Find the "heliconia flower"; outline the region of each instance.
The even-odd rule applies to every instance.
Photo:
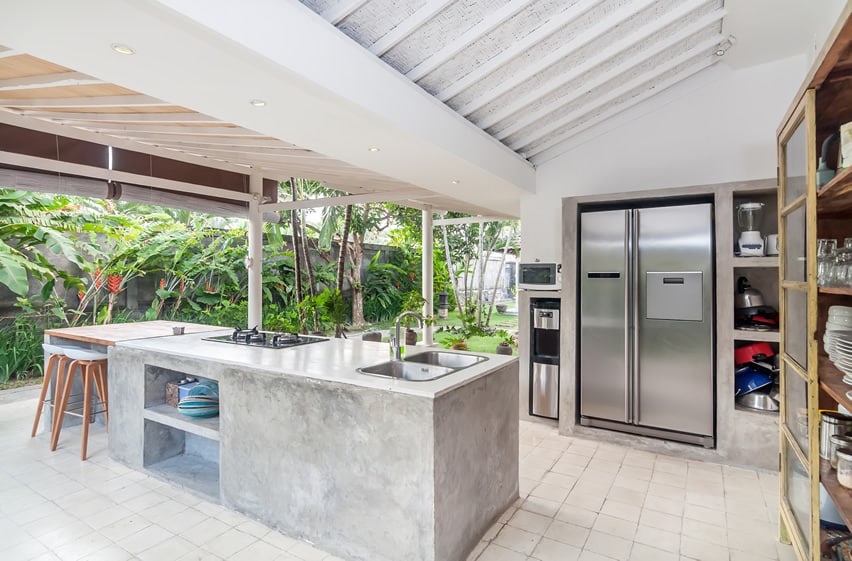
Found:
[[[102,275],[102,271],[100,269],[96,269],[94,274],[94,278],[95,288],[100,289],[103,283]]]
[[[114,294],[118,294],[121,290],[121,285],[123,280],[123,276],[119,274],[111,274],[107,276],[107,290]]]
[[[216,289],[212,286],[210,282],[207,282],[204,289],[204,292],[211,293],[215,293],[216,291]]]
[[[81,302],[83,300],[85,293],[85,291],[81,289],[79,290],[78,291],[78,298]]]
[[[159,282],[159,287],[161,290],[166,288],[166,282],[164,278],[161,278]]]

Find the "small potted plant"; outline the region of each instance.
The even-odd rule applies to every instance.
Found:
[[[421,313],[425,300],[420,293],[414,291],[409,292],[403,305],[403,311],[409,311]],[[418,334],[412,327],[417,320],[412,316],[407,316],[401,321],[405,327],[405,342],[406,346],[413,346],[417,344]]]
[[[447,337],[441,341],[441,345],[447,348],[455,350],[467,350],[468,348],[467,343],[464,337],[460,335],[454,336]]]
[[[370,328],[362,333],[362,338],[361,336],[362,341],[366,341],[381,342],[382,338],[382,332],[374,328]]]
[[[504,302],[505,303],[499,303],[495,304],[495,307],[498,313],[502,314],[506,312],[508,307],[508,304]]]
[[[508,355],[512,355],[516,343],[515,336],[504,330],[502,330],[497,333],[501,338],[496,348],[496,354]]]

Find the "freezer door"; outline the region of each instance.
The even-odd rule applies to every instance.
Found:
[[[580,277],[580,416],[626,422],[630,422],[630,400],[628,347],[630,342],[628,324],[628,254],[630,243],[629,237],[631,213],[625,210],[590,212],[581,214]]]
[[[559,372],[559,366],[552,364],[545,364],[533,362],[532,366],[531,395],[531,414],[538,416],[558,419]]]
[[[635,301],[636,329],[633,422],[644,426],[712,436],[714,426],[714,345],[712,204],[702,204],[634,210],[634,226],[637,233],[636,271],[638,284]]]

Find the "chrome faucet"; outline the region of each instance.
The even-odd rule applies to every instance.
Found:
[[[403,317],[412,316],[417,318],[421,328],[425,325],[421,315],[412,311],[407,311],[400,314],[395,321],[395,336],[390,338],[390,342],[393,358],[393,360],[401,360],[402,358],[401,353],[400,324]]]

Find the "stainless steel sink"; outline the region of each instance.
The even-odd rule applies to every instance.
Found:
[[[426,351],[406,357],[405,361],[410,362],[447,367],[456,370],[471,366],[487,360],[487,357],[441,351]]]
[[[401,361],[388,361],[367,367],[359,368],[358,371],[365,374],[403,379],[413,381],[424,381],[433,380],[449,374],[455,371],[453,368],[432,365]]]
[[[388,361],[357,369],[364,374],[403,379],[411,381],[427,381],[437,379],[486,360],[486,357],[438,351],[428,351],[414,354],[402,361]]]

